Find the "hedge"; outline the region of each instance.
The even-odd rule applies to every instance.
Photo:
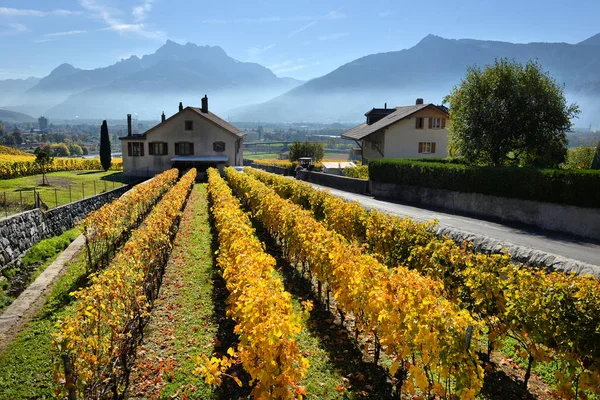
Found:
[[[435,161],[426,161],[407,159],[379,159],[369,162],[369,179],[375,182],[410,185],[472,193],[478,193],[504,197],[563,204],[585,207],[600,208],[600,171],[590,170],[570,170],[505,167],[482,167]]]

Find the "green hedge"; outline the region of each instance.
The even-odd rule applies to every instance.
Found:
[[[568,170],[507,167],[477,167],[445,162],[428,161],[405,159],[379,159],[369,162],[369,176],[372,181],[384,183],[391,183],[484,194],[490,195],[588,207],[600,208],[600,171],[590,170]]]

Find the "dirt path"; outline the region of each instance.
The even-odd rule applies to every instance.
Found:
[[[85,242],[84,236],[80,235],[62,252],[52,264],[48,266],[32,284],[23,292],[19,296],[0,316],[0,352],[2,352],[20,331],[24,326],[37,312],[43,304],[45,297],[52,285],[56,280],[64,271],[66,263],[72,260],[84,246]]]

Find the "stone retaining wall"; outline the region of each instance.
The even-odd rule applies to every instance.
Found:
[[[251,167],[258,169],[260,169],[268,172],[286,176],[292,175],[291,171],[287,168],[269,165],[265,165],[253,163]]]
[[[371,181],[372,195],[377,198],[392,199],[411,204],[422,205],[460,214],[474,216],[485,219],[524,224],[546,230],[564,233],[596,241],[600,240],[600,209],[579,207],[575,206],[501,197],[474,193],[466,193],[448,190],[377,182]]]
[[[364,195],[369,193],[369,181],[367,180],[318,172],[306,171],[302,170],[297,172],[296,177],[297,179],[345,191]]]
[[[32,210],[4,219],[0,220],[0,272],[4,269],[19,264],[20,259],[29,248],[43,239],[59,235],[72,227],[75,222],[80,220],[92,211],[98,209],[104,204],[126,192],[131,187],[122,185],[122,187],[91,197],[64,205],[44,212],[39,209]]]

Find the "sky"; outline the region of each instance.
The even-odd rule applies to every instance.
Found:
[[[600,0],[581,0],[575,3],[558,0],[478,0],[430,1],[350,0],[343,1],[323,0],[204,1],[160,0],[0,0],[0,79],[46,76],[52,69],[65,62],[85,70],[106,66],[133,55],[151,54],[168,39],[182,44],[190,42],[200,45],[219,45],[232,57],[241,61],[257,62],[269,68],[278,75],[306,80],[323,75],[348,62],[369,54],[399,50],[412,47],[429,34],[455,39],[466,38],[515,42],[558,42],[577,43],[600,32]]]

